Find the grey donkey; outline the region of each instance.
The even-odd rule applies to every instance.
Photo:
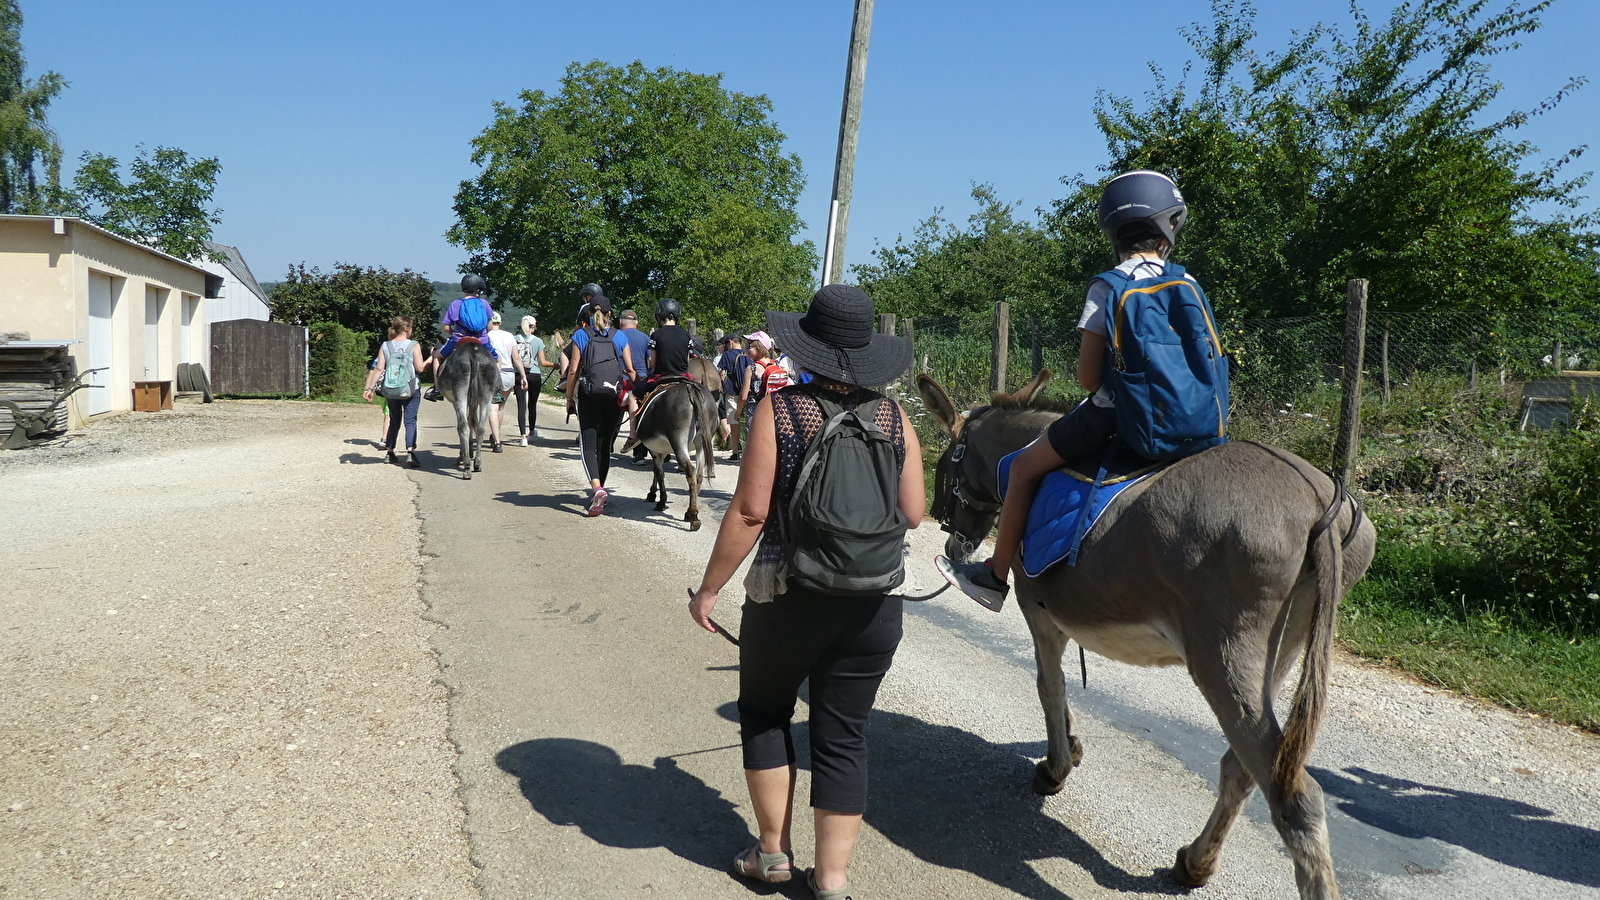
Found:
[[[1086,535],[1076,567],[1061,562],[1033,580],[1016,567],[1011,580],[1035,646],[1038,691],[1048,735],[1047,757],[1036,765],[1032,788],[1040,794],[1056,794],[1083,753],[1066,700],[1062,656],[1069,638],[1107,658],[1142,666],[1184,665],[1216,716],[1230,747],[1222,759],[1217,804],[1198,838],[1178,851],[1173,877],[1184,886],[1203,886],[1215,872],[1225,836],[1254,788],[1263,789],[1275,826],[1290,852],[1302,900],[1335,900],[1339,895],[1328,844],[1322,790],[1304,769],[1324,712],[1337,603],[1364,574],[1375,552],[1375,529],[1340,486],[1306,461],[1286,451],[1251,442],[1229,442],[1178,462],[1128,489]],[[925,405],[953,440],[939,462],[934,512],[950,533],[945,555],[965,560],[993,527],[1000,505],[995,462],[1037,438],[1066,408],[1037,397],[1050,375],[1047,370],[1016,394],[994,396],[990,404],[958,414],[942,387],[924,374],[917,381]],[[1280,725],[1273,706],[1297,661],[1301,670],[1286,724]]]
[[[695,381],[685,381],[661,387],[640,414],[637,430],[639,441],[651,453],[654,469],[652,485],[646,499],[657,502],[656,511],[664,511],[668,505],[665,478],[665,459],[670,454],[675,456],[680,471],[685,475],[689,490],[689,507],[684,517],[693,532],[700,528],[698,501],[701,487],[702,468],[694,459],[698,452],[706,480],[716,478],[712,441],[717,429],[717,408],[712,393]]]
[[[498,365],[485,347],[475,341],[463,339],[445,361],[436,385],[454,408],[461,451],[458,466],[465,473],[464,478],[470,480],[474,471],[481,471],[481,450],[488,437],[490,408],[498,379]]]

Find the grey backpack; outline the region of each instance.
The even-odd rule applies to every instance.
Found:
[[[883,398],[879,396],[851,410],[817,392],[808,392],[820,406],[826,422],[804,453],[784,524],[787,573],[804,587],[836,596],[869,596],[887,593],[903,583],[904,537],[909,523],[898,504],[901,471],[892,438],[876,425],[874,415]]]

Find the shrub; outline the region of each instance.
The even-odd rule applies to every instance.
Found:
[[[309,376],[311,396],[318,398],[339,398],[360,394],[364,385],[369,360],[368,349],[371,336],[351,330],[337,323],[321,322],[309,326]]]
[[[1600,413],[1587,403],[1574,408],[1571,426],[1547,439],[1544,468],[1531,479],[1513,510],[1515,525],[1508,529],[1510,579],[1521,600],[1544,612],[1555,623],[1592,634],[1600,627]]]

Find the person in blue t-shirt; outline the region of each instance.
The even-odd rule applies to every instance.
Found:
[[[433,368],[435,375],[435,386],[431,387],[424,396],[429,401],[441,400],[443,396],[437,386],[444,363],[453,351],[461,338],[470,337],[475,339],[498,361],[498,354],[487,337],[488,323],[495,312],[481,296],[487,285],[481,276],[469,273],[462,278],[460,286],[464,296],[450,303],[441,321],[442,330],[448,335],[446,341],[434,351]],[[479,329],[468,328],[462,321],[462,312],[464,304],[481,304],[483,328]]]

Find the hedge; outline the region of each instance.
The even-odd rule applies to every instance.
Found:
[[[337,323],[321,322],[309,326],[309,371],[310,393],[312,397],[346,397],[361,393],[368,369],[368,347],[371,340],[369,335],[351,330]]]

